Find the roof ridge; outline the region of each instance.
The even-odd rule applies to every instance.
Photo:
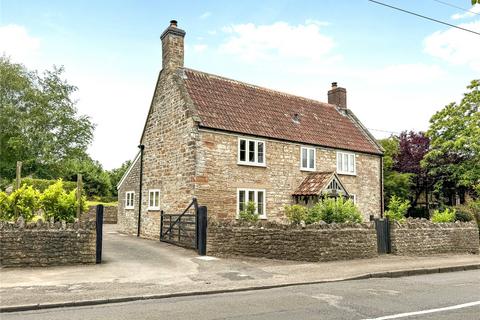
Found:
[[[186,67],[182,67],[182,69],[196,73],[199,73],[204,75],[239,84],[258,89],[268,91],[273,93],[282,95],[298,99],[316,103],[321,104],[327,107],[337,108],[332,104],[325,102],[293,94],[273,89],[268,88],[253,84],[237,80],[223,76],[202,71]]]

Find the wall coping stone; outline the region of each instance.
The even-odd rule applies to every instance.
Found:
[[[465,222],[458,221],[454,222],[442,223],[436,223],[424,218],[420,219],[408,218],[403,221],[391,221],[391,226],[396,229],[438,229],[461,228],[478,228],[478,227],[475,221]]]
[[[15,222],[5,221],[0,221],[0,230],[4,231],[11,230],[66,230],[70,231],[87,230],[95,229],[96,225],[95,221],[84,221],[80,222],[68,223],[64,221],[50,222],[51,221],[44,222],[40,220],[36,222],[25,223],[23,219],[19,219]]]
[[[374,229],[374,222],[352,223],[334,223],[328,224],[323,221],[316,223],[307,225],[282,223],[274,221],[266,221],[250,222],[238,220],[233,221],[231,220],[221,220],[209,219],[208,225],[217,228],[244,228],[255,229],[278,230],[329,230],[352,229]]]

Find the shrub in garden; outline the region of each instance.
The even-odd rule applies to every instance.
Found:
[[[246,205],[246,208],[242,211],[239,213],[240,219],[241,220],[250,222],[254,222],[258,221],[259,218],[257,213],[256,212],[256,206],[254,202],[253,201],[249,201]]]
[[[285,214],[288,220],[292,223],[298,224],[302,222],[302,221],[307,222],[307,218],[308,216],[306,207],[297,204],[295,205],[288,205],[284,207],[285,211]]]
[[[58,180],[39,179],[26,177],[27,178],[22,178],[21,183],[21,185],[31,186],[35,189],[39,190],[41,192],[45,191],[48,187],[56,183],[57,183]],[[62,179],[63,183],[63,188],[68,192],[74,190],[76,190],[77,186],[77,182],[67,181],[63,181]]]
[[[438,210],[439,209],[435,210],[434,211],[431,218],[432,222],[439,223],[455,222],[455,214],[456,210],[454,209],[446,208],[446,209],[442,211]]]
[[[403,200],[398,197],[394,195],[390,200],[386,210],[385,212],[385,216],[390,219],[392,220],[401,221],[405,220],[405,216],[410,206],[410,202],[407,200]]]
[[[66,192],[63,186],[63,182],[61,179],[49,186],[41,195],[41,206],[44,211],[45,218],[49,219],[52,217],[56,220],[64,220],[68,222],[72,222],[76,216],[76,212],[78,203],[76,197],[76,190]],[[82,208],[82,213],[88,210],[86,203],[86,199],[83,195],[81,202]]]
[[[456,221],[467,222],[474,220],[474,218],[473,214],[467,211],[466,211],[455,209],[455,216],[454,220]]]
[[[40,194],[38,190],[36,190],[30,186],[23,186],[18,189],[14,191],[9,195],[4,192],[0,192],[0,219],[3,220],[15,221],[21,216],[27,221],[31,220],[35,215],[35,214],[40,207]]]
[[[314,207],[309,210],[309,215],[308,219],[307,219],[309,223],[317,222],[321,220],[327,223],[362,222],[362,217],[360,212],[351,199],[346,199],[342,197],[337,198],[326,198],[318,202]]]

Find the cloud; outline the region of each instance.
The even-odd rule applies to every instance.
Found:
[[[202,14],[201,14],[199,18],[203,20],[204,19],[206,19],[212,15],[212,13],[208,11],[206,12],[205,12]]]
[[[205,51],[208,47],[206,44],[198,44],[193,46],[193,51],[196,53],[201,53]]]
[[[251,61],[278,59],[283,60],[291,58],[296,59],[318,60],[330,53],[334,45],[334,39],[320,32],[320,23],[317,21],[314,22],[310,20],[304,24],[296,25],[291,25],[285,22],[278,22],[268,25],[256,25],[252,23],[234,25],[223,27],[222,31],[230,36],[220,47],[220,52],[236,56],[245,61]]]
[[[438,31],[425,38],[424,43],[424,52],[438,58],[446,61],[454,65],[464,65],[468,66],[474,70],[480,72],[480,42],[477,35],[454,28],[450,28],[445,31]],[[461,24],[458,26],[475,31],[480,32],[480,20],[478,20],[473,22]]]
[[[455,20],[463,19],[478,16],[479,13],[480,15],[480,4],[475,4],[470,10],[469,8],[469,12],[459,13],[457,13],[451,16],[452,19]]]
[[[0,27],[0,54],[9,55],[13,62],[29,64],[33,63],[36,59],[39,53],[41,41],[40,38],[34,37],[30,35],[25,27],[14,24],[11,24]]]

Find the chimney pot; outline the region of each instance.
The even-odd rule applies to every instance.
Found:
[[[171,20],[170,22],[170,26],[177,27],[177,20]]]
[[[332,89],[335,88],[337,88],[337,82],[332,82],[331,86],[332,84]]]

